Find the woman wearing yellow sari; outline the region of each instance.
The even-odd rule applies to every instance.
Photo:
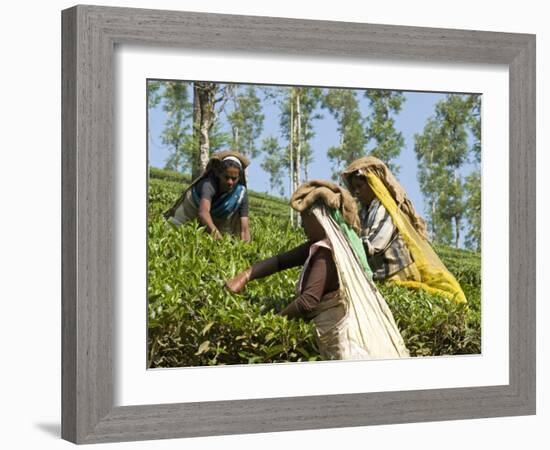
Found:
[[[361,221],[361,236],[373,274],[374,279],[383,280],[441,295],[458,302],[466,302],[465,296],[458,282],[446,268],[432,248],[428,240],[425,221],[418,215],[404,190],[384,163],[375,157],[369,156],[358,159],[350,164],[342,174],[342,178],[350,190],[356,197],[361,205],[360,217]]]

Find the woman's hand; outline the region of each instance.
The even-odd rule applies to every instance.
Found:
[[[248,217],[241,217],[240,220],[241,236],[241,240],[242,240],[248,243],[251,241],[250,230],[249,225],[249,221]]]
[[[244,288],[246,284],[250,279],[251,273],[251,268],[249,268],[244,271],[239,273],[233,278],[229,280],[225,283],[226,288],[233,293],[240,293]]]
[[[275,256],[256,263],[253,266],[238,274],[233,278],[227,281],[225,285],[227,289],[234,293],[238,293],[243,290],[248,281],[264,277],[272,274],[278,272],[278,257]]]
[[[206,227],[209,233],[210,233],[214,240],[220,240],[222,237],[222,235],[215,225],[211,216],[210,211],[211,204],[210,200],[205,198],[201,198],[199,203],[198,218],[200,223]]]

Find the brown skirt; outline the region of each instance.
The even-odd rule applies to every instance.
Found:
[[[309,318],[315,323],[316,338],[320,353],[322,358],[326,360],[339,360],[345,358],[345,352],[342,347],[345,339],[346,327],[343,326],[347,315],[347,309],[346,304],[340,291],[334,291],[324,295],[317,307],[310,313]]]

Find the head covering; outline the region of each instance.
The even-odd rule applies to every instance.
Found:
[[[299,186],[292,196],[290,202],[292,208],[300,212],[308,209],[315,203],[319,201],[323,203],[330,208],[339,211],[346,223],[358,233],[360,232],[360,223],[357,209],[357,205],[353,197],[348,190],[339,186],[332,182],[323,180],[312,180]]]
[[[237,157],[233,156],[228,156],[222,159],[223,162],[227,161],[231,161],[235,163],[242,169],[243,167],[241,162]]]
[[[385,164],[378,158],[371,156],[366,156],[352,162],[342,173],[342,177],[347,187],[351,188],[351,179],[356,174],[362,176],[366,179],[366,175],[370,173],[374,174],[382,182],[393,198],[399,208],[407,217],[416,230],[424,239],[428,240],[428,236],[426,223],[422,217],[418,214],[403,188]]]
[[[232,150],[222,150],[224,151],[219,151],[215,153],[211,154],[209,163],[215,160],[223,160],[229,158],[236,160],[240,163],[243,168],[247,168],[250,164],[250,160],[244,155],[236,151]]]
[[[291,198],[291,207],[300,212],[317,207],[321,205],[327,212],[338,226],[352,248],[364,270],[372,278],[372,270],[370,269],[362,243],[358,235],[360,232],[360,221],[358,215],[356,202],[347,190],[329,181],[321,180],[313,180],[300,185]]]
[[[212,154],[204,172],[192,184],[199,180],[208,174],[212,171],[217,175],[221,169],[221,162],[227,159],[240,163],[241,169],[239,182],[246,186],[246,182],[245,169],[249,166],[250,162],[248,158],[240,153],[232,150],[224,150]]]

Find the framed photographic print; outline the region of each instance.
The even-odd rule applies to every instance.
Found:
[[[63,438],[82,443],[215,435],[528,414],[535,413],[535,125],[535,38],[531,35],[84,6],[63,10]],[[329,338],[340,303],[357,312],[333,342]],[[372,250],[385,219],[394,225],[380,250]],[[376,226],[367,221],[375,199],[383,208]],[[352,299],[371,299],[362,316]],[[382,163],[360,160],[366,153]],[[419,276],[401,270],[415,266]]]
[[[417,221],[416,232],[430,236],[446,265],[431,252],[426,239],[416,236],[427,251],[417,249],[408,230],[395,228],[393,219],[379,201],[366,203],[372,193],[360,198],[361,239],[368,243],[366,256],[371,281],[364,298],[380,292],[394,319],[376,326],[384,336],[395,320],[407,350],[402,356],[420,356],[481,354],[481,239],[481,94],[418,92],[393,90],[245,84],[196,81],[149,79],[147,83],[148,127],[148,311],[148,368],[160,368],[189,366],[314,361],[330,359],[390,359],[395,353],[355,355],[328,352],[313,326],[321,322],[328,298],[334,295],[336,280],[310,280],[309,271],[304,271],[301,295],[290,303],[308,253],[304,245],[307,239],[289,200],[300,184],[341,182],[353,190],[344,166],[357,165],[379,171],[388,187],[405,194],[412,206],[428,213],[429,227],[413,207],[403,221]],[[434,267],[421,267],[425,275],[414,274],[411,251],[416,262],[431,254]],[[456,284],[441,288],[440,280],[426,280],[438,269]],[[201,193],[211,200],[211,218],[200,206]],[[197,150],[207,146],[209,151],[200,170]],[[227,177],[223,164],[233,166],[233,177],[243,173],[241,181]],[[249,276],[243,262],[253,263]],[[232,208],[221,209],[235,196]],[[209,115],[194,113],[198,109],[213,112]],[[308,265],[315,274],[315,257]],[[452,230],[453,221],[465,222]],[[209,127],[209,133],[192,132]],[[291,316],[297,320],[284,320],[281,316]],[[371,159],[361,162],[367,152]]]

